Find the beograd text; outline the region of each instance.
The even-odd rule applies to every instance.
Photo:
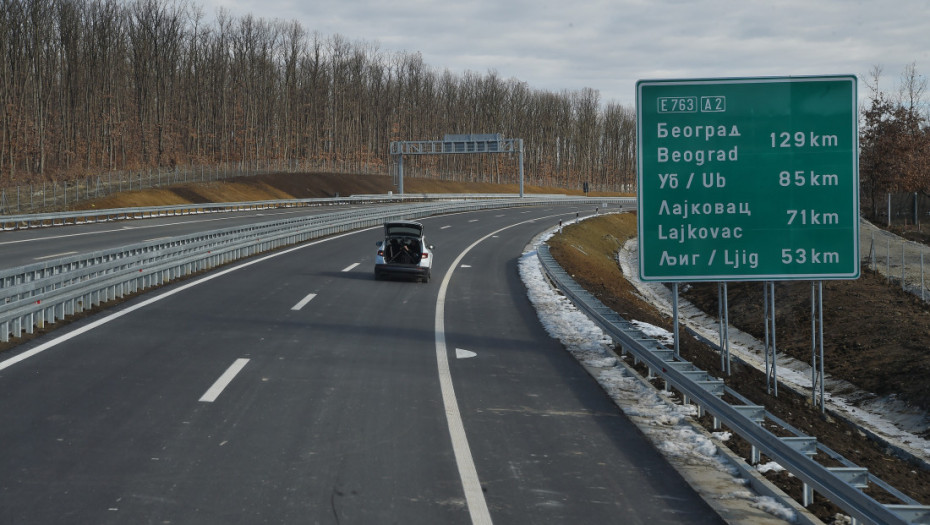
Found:
[[[678,163],[682,162],[689,163],[693,162],[696,166],[701,166],[708,162],[734,162],[738,160],[738,145],[729,150],[720,149],[694,150],[671,150],[665,147],[661,147],[657,148],[657,162],[662,163],[670,162],[673,163]]]

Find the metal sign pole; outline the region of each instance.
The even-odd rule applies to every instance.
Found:
[[[674,345],[674,350],[676,357],[680,357],[679,325],[679,295],[678,282],[673,282],[673,317]]]
[[[731,373],[731,364],[729,344],[728,325],[729,325],[728,316],[728,309],[727,286],[727,282],[720,282],[718,285],[718,310],[719,328],[720,368],[728,377]]]
[[[718,318],[719,322],[718,329],[719,334],[718,334],[720,354],[720,365],[722,371],[725,367],[724,356],[724,324],[722,291],[723,283],[718,281]]]
[[[769,381],[770,373],[769,365],[770,337],[769,332],[770,328],[769,317],[768,283],[763,281],[763,303],[764,325],[764,356],[767,393],[771,393]]]
[[[824,345],[823,322],[823,282],[818,280],[818,315],[819,319],[818,323],[819,327],[819,354],[820,400],[821,412],[825,413],[825,386],[824,363]]]
[[[398,192],[400,195],[404,195],[404,185],[403,162],[403,153],[398,154]]]
[[[777,397],[776,338],[775,334],[776,330],[774,281],[763,282],[764,291],[765,333],[765,357],[767,393],[771,394]]]
[[[817,353],[816,349],[817,333],[816,297],[816,282],[811,280],[811,346],[812,353],[811,362],[811,386],[812,404],[815,408],[817,405],[816,396],[817,388]]]
[[[771,328],[770,332],[771,340],[771,392],[776,398],[778,394],[777,381],[777,370],[776,363],[777,359],[776,334],[776,319],[775,296],[775,281],[770,281],[770,289],[769,297],[771,304],[769,309],[771,316]]]
[[[724,320],[723,327],[725,346],[726,361],[725,372],[728,377],[731,373],[731,359],[729,343],[729,326],[728,303],[728,282],[723,282],[723,304]]]
[[[812,349],[811,376],[812,403],[813,407],[818,407],[818,394],[821,412],[825,412],[825,392],[823,326],[823,286],[822,281],[811,281]]]

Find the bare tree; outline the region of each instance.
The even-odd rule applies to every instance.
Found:
[[[912,64],[905,69],[896,101],[890,98],[878,88],[882,68],[874,66],[866,83],[871,91],[869,103],[863,114],[863,127],[860,139],[860,171],[862,186],[870,201],[872,215],[876,216],[881,195],[887,192],[916,192],[930,195],[930,131],[926,117],[920,114],[927,82],[916,74],[916,67]]]
[[[603,107],[594,89],[556,93],[535,90],[516,79],[502,79],[496,71],[454,73],[430,68],[419,53],[385,53],[373,44],[306,32],[297,22],[270,22],[251,16],[234,18],[221,8],[212,24],[206,24],[201,9],[179,0],[0,0],[0,185],[28,176],[69,177],[102,171],[191,164],[298,160],[324,163],[329,168],[386,170],[391,161],[387,147],[392,140],[438,139],[447,133],[496,133],[524,140],[526,173],[533,182],[577,188],[586,180],[606,190],[632,181],[634,140],[629,110],[612,104]],[[516,181],[515,161],[498,156],[469,155],[450,158],[424,157],[409,160],[416,175],[471,180]],[[924,88],[915,82],[910,93],[921,95]]]

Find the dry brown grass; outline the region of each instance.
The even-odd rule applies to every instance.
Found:
[[[120,193],[78,204],[79,209],[179,205],[196,203],[253,201],[287,199],[321,198],[359,194],[385,194],[391,191],[397,192],[391,176],[375,175],[320,173],[273,173],[250,177],[242,177],[225,181],[181,184],[169,187]],[[405,182],[405,194],[441,193],[519,193],[518,184],[500,184],[446,181],[429,179],[407,178]],[[526,185],[524,189],[526,194],[546,194],[557,193],[571,195],[582,195],[580,191]],[[591,192],[591,196],[621,196],[619,193]]]
[[[662,326],[667,324],[658,311],[639,297],[634,288],[624,277],[615,256],[624,243],[637,235],[636,215],[632,213],[606,215],[564,227],[564,234],[555,236],[549,242],[551,252],[564,268],[568,269],[575,280],[622,316]]]

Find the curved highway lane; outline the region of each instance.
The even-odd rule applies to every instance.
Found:
[[[423,219],[437,255],[430,284],[372,279],[373,251],[381,229],[355,232],[258,257],[187,282],[167,286],[0,355],[0,522],[185,523],[718,523],[722,522],[662,458],[561,345],[546,335],[527,299],[516,268],[524,246],[534,235],[576,214],[575,209],[559,207],[488,211]],[[28,352],[29,358],[4,366],[10,359]]]

